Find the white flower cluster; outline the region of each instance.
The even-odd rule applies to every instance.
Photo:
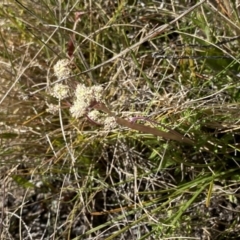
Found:
[[[62,79],[69,77],[71,73],[70,65],[70,61],[67,59],[64,59],[60,60],[55,64],[53,68],[54,70],[54,72],[56,76],[59,80]]]
[[[60,100],[64,100],[63,99],[68,97],[68,96],[69,87],[68,86],[61,83],[56,83],[52,89],[52,90],[50,94],[54,97]]]
[[[107,114],[102,113],[96,110],[94,110],[88,113],[88,118],[91,118],[89,119],[95,122],[103,125],[105,130],[109,131],[117,127],[118,125],[116,121],[116,118],[114,117],[108,117]]]
[[[48,107],[46,111],[52,114],[56,114],[59,110],[59,105],[49,104],[48,103]]]
[[[102,116],[102,115],[99,111],[95,110],[92,111],[88,113],[88,118],[90,118],[92,120],[101,124],[103,124],[101,120]]]
[[[111,130],[117,127],[118,124],[117,123],[115,117],[107,117],[104,122],[104,129],[107,130]]]
[[[75,96],[75,100],[70,110],[71,113],[74,118],[78,118],[84,115],[88,112],[89,107],[91,107],[91,104],[101,102],[103,89],[101,86],[97,86],[87,87],[86,86],[82,84],[78,84],[76,89]]]

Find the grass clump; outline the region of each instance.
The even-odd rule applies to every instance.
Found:
[[[126,1],[43,1],[36,3],[26,0],[21,2],[9,0],[1,4],[0,12],[1,36],[0,50],[1,78],[0,100],[1,108],[0,134],[1,138],[1,215],[0,234],[2,239],[179,239],[238,239],[239,225],[239,121],[238,117],[239,97],[239,63],[237,50],[239,46],[239,29],[238,6],[232,3],[213,1],[196,1],[195,6],[189,1]]]

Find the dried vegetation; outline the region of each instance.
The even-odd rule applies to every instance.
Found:
[[[181,0],[177,1],[133,0],[112,1],[108,0],[84,1],[76,0],[56,1],[4,0],[0,5],[0,71],[1,75],[0,102],[1,106],[0,133],[0,167],[1,173],[0,190],[0,239],[35,239],[83,239],[204,239],[239,239],[240,225],[239,144],[240,137],[239,126],[239,44],[240,26],[238,1],[201,1]],[[84,84],[88,88],[101,85],[104,90],[104,105],[121,126],[107,130],[89,117],[74,118],[69,111],[74,101],[75,90],[78,84]],[[57,81],[67,85],[70,90],[66,98],[58,100],[52,92]],[[63,72],[56,63],[63,59],[70,61],[65,77],[58,77],[56,70]],[[161,138],[161,131],[167,133]]]

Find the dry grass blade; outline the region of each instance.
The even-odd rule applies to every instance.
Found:
[[[82,72],[81,74],[87,73],[87,72],[95,70],[111,62],[112,62],[130,52],[145,42],[148,41],[157,36],[160,34],[164,33],[164,31],[172,25],[176,24],[180,19],[184,17],[190,13],[195,9],[203,4],[206,0],[203,0],[201,1],[181,14],[169,23],[162,26],[158,27],[150,32],[147,36],[143,38],[138,42],[127,48],[115,56],[108,60],[87,70]]]

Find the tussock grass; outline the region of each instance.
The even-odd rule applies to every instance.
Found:
[[[5,0],[0,6],[0,56],[1,86],[0,90],[1,184],[1,218],[0,231],[1,239],[180,239],[238,239],[239,233],[239,84],[239,7],[232,3],[216,1],[166,1],[162,3],[158,1],[71,1],[21,1]],[[89,117],[74,118],[70,110],[74,102],[77,84],[84,84],[88,90],[100,85],[103,90],[103,102],[91,106],[114,119],[119,126],[109,130]],[[67,85],[70,89],[67,97],[59,101],[52,92],[57,82]],[[66,74],[62,79],[56,76],[56,63],[63,59],[71,62],[59,71]],[[61,106],[54,115],[48,111],[50,104]]]

